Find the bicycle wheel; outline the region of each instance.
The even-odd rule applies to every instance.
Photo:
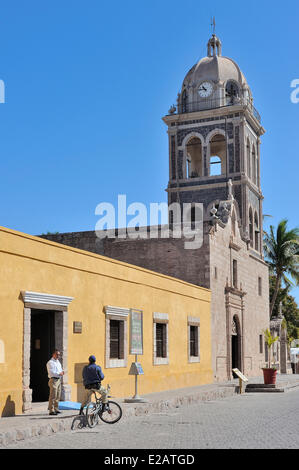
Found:
[[[87,407],[86,410],[86,418],[88,426],[91,428],[95,427],[98,423],[99,419],[99,415],[98,413],[99,409],[96,403],[90,402]]]
[[[113,424],[119,421],[122,416],[122,410],[119,404],[113,401],[109,401],[108,404],[108,408],[103,411],[99,414],[100,419],[104,422],[109,424]]]

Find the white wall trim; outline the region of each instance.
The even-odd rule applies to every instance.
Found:
[[[129,309],[125,309],[116,307],[111,307],[109,306],[104,308],[106,316],[105,319],[105,328],[106,332],[105,337],[105,368],[123,368],[127,367],[128,349],[128,342],[127,338],[128,332],[128,314],[130,311]],[[124,322],[124,342],[123,346],[124,350],[124,359],[110,358],[110,320],[116,320]],[[124,310],[129,312],[123,312],[120,312]]]
[[[104,309],[106,315],[112,315],[117,316],[128,317],[129,313],[130,313],[130,309],[119,307],[109,306],[105,306]]]
[[[165,323],[169,321],[169,315],[166,313],[162,313],[154,312],[153,315],[153,321],[156,322]]]
[[[24,303],[30,303],[43,304],[60,306],[67,307],[71,302],[74,298],[73,297],[69,297],[57,295],[27,291],[21,291]]]
[[[196,317],[194,317],[188,316],[188,323],[189,325],[200,326],[200,318]]]

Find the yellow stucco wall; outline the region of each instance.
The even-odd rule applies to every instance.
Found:
[[[128,355],[128,364],[126,368],[105,369],[105,321],[104,306],[109,305],[120,307],[141,309],[143,313],[144,329],[144,355],[138,357],[143,367],[145,375],[139,378],[139,394],[211,383],[213,379],[211,364],[210,309],[210,291],[169,277],[94,254],[61,245],[0,227],[0,339],[4,344],[5,350],[3,360],[0,352],[0,417],[4,408],[20,413],[22,409],[22,372],[23,320],[24,304],[20,291],[29,291],[75,297],[69,306],[68,359],[69,384],[72,388],[72,400],[76,401],[81,398],[83,384],[77,383],[76,372],[80,364],[85,363],[90,354],[96,355],[97,361],[103,368],[105,376],[105,383],[109,382],[112,387],[112,394],[117,397],[132,396],[134,392],[134,377],[128,375],[129,368],[135,357]],[[153,312],[167,313],[169,317],[169,365],[153,365]],[[200,317],[200,363],[188,363],[187,326],[187,316]],[[81,334],[73,334],[73,321],[82,321],[83,330]]]

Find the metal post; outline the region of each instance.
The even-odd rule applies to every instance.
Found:
[[[244,393],[243,392],[243,383],[241,378],[239,378],[239,384],[240,394]]]
[[[140,397],[138,395],[138,376],[136,373],[135,378],[135,394],[133,398],[135,399],[139,399]],[[135,361],[137,364],[138,360],[138,356],[136,355],[135,355]]]
[[[146,403],[149,401],[143,398],[138,395],[138,372],[135,367],[135,371],[133,368],[134,372],[130,374],[133,375],[134,373],[135,377],[135,395],[130,399],[124,399],[125,403]],[[135,364],[138,363],[138,358],[136,354],[135,355]],[[134,362],[131,367],[134,366]]]

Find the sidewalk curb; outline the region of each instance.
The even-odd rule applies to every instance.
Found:
[[[145,403],[134,405],[128,405],[120,401],[123,411],[123,418],[128,418],[136,416],[147,415],[153,413],[166,411],[173,408],[178,408],[182,406],[189,406],[201,402],[219,400],[234,396],[238,391],[238,386],[223,386],[214,390],[206,391],[200,391],[183,396],[179,396],[166,400],[162,400],[150,403]],[[47,424],[34,424],[24,427],[18,427],[5,432],[0,432],[0,447],[4,448],[12,444],[38,437],[46,437],[58,432],[62,432],[71,431],[71,427],[74,417],[79,415],[77,413],[68,417],[54,418]]]
[[[142,406],[139,405],[124,409],[123,417],[127,417],[144,415],[157,412],[166,411],[169,409],[176,408],[183,406],[189,406],[195,404],[199,402],[219,400],[225,398],[231,397],[238,393],[239,387],[231,386],[220,388],[220,386],[217,390],[209,391],[200,391],[194,394],[187,395],[179,397],[175,397],[171,399],[167,400],[161,400],[156,402],[143,404]]]
[[[290,392],[299,388],[299,383],[295,384],[289,384],[283,387],[279,387],[275,386],[267,388],[261,384],[250,384],[250,386],[247,385],[245,392],[248,393],[286,393]]]

